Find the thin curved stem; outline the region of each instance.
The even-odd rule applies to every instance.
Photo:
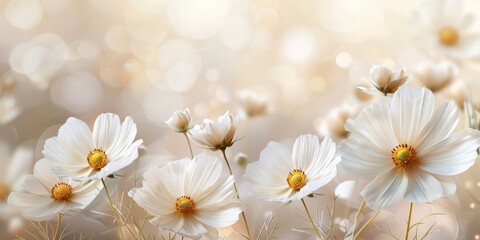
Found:
[[[119,217],[111,199],[108,189],[105,183],[104,179],[101,179],[103,185],[106,192],[107,198],[109,202],[111,209],[114,215],[115,219],[116,220],[119,233],[122,240],[125,240],[125,237],[122,230],[122,225],[120,221]]]
[[[187,132],[185,132],[183,133],[185,137],[188,144],[191,157],[192,160],[193,158],[193,153],[191,144],[189,138],[187,134]]]
[[[405,240],[409,240],[408,239],[410,228],[411,221],[413,206],[413,202],[410,202],[409,211],[409,213],[407,223],[407,227]]]
[[[246,228],[247,234],[249,240],[252,239],[251,236],[249,228],[246,217],[244,211],[242,211],[242,217],[244,224]],[[225,149],[221,149],[222,154],[229,170],[230,175],[234,176],[232,171],[229,163],[225,153]],[[234,188],[236,193],[237,199],[240,199],[238,190],[235,181],[234,184]]]
[[[354,236],[356,236],[355,231],[356,226],[358,222],[359,217],[365,206],[366,202],[364,201],[363,200],[355,216],[354,221],[354,228],[352,234]]]
[[[310,214],[306,204],[303,198],[302,197],[301,201],[304,207],[308,218],[317,236],[321,239],[323,239],[323,238],[317,228],[313,221],[313,220]]]
[[[61,223],[61,222],[63,215],[60,213],[58,213],[58,217],[56,229],[53,240],[57,240],[58,239]]]
[[[380,211],[377,211],[362,227],[354,237],[354,240],[358,238],[360,235],[366,228],[371,222],[373,222],[374,219],[379,215]]]

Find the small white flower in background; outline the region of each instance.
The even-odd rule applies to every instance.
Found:
[[[358,107],[353,104],[342,104],[342,106],[331,109],[327,114],[327,116],[321,119],[316,126],[317,131],[323,136],[329,135],[334,139],[343,139],[347,137],[349,133],[345,130],[344,126],[347,120],[355,115]]]
[[[50,171],[51,164],[46,159],[42,159],[35,164],[34,171],[34,175],[29,175],[23,178],[21,185],[22,190],[13,192],[8,196],[8,203],[14,210],[18,211],[26,218],[36,221],[48,220],[56,217],[58,213],[63,214],[70,214],[83,209],[91,203],[102,189],[102,185],[97,181],[86,183],[76,182],[71,180],[59,179]]]
[[[421,82],[427,88],[434,92],[439,91],[443,89],[451,83],[454,79],[456,75],[456,70],[453,64],[447,61],[443,62],[439,64],[435,64],[430,61],[426,61],[419,64],[414,74],[417,80]]]
[[[209,119],[204,119],[202,125],[197,125],[189,131],[194,142],[200,145],[208,148],[215,151],[224,149],[233,145],[236,129],[238,122],[238,117],[231,114],[227,111],[224,115],[219,117],[217,123]]]
[[[403,69],[393,71],[387,67],[382,65],[373,65],[370,69],[370,82],[373,86],[373,88],[358,87],[358,89],[367,93],[375,94],[379,91],[386,95],[386,94],[390,93],[394,93],[397,89],[407,81],[408,77],[405,73]]]
[[[8,206],[6,201],[11,192],[19,189],[20,185],[19,180],[24,176],[31,173],[33,165],[34,159],[34,155],[33,148],[26,144],[22,144],[16,148],[14,152],[12,153],[9,151],[7,146],[1,141],[0,152],[0,165],[3,167],[0,167],[0,219],[6,220],[11,216],[11,212]]]
[[[193,126],[193,122],[191,121],[191,117],[189,111],[189,109],[187,109],[183,111],[178,110],[174,112],[174,113],[165,123],[173,130],[180,133],[184,133],[190,130]]]
[[[234,176],[225,176],[222,172],[222,164],[217,158],[204,155],[197,155],[193,160],[186,158],[171,162],[162,167],[153,168],[145,172],[143,176],[143,186],[130,190],[129,194],[138,205],[154,216],[149,222],[160,227],[194,239],[200,239],[203,235],[211,239],[217,239],[218,235],[216,228],[229,226],[237,222],[245,206],[235,198],[234,183]]]
[[[480,56],[480,32],[476,22],[475,16],[471,13],[466,12],[462,1],[458,0],[427,0],[421,5],[412,22],[412,29],[416,30],[413,34],[420,46],[426,50],[431,54],[435,56],[442,56],[453,59],[470,59]]]
[[[254,117],[261,116],[267,113],[268,109],[268,104],[267,99],[253,92],[249,91],[243,91],[238,94],[240,101],[241,107],[245,114],[249,117]]]
[[[130,117],[126,117],[124,122],[120,124],[120,119],[118,115],[110,113],[103,113],[98,116],[94,124],[93,134],[85,122],[71,117],[67,121],[59,130],[58,136],[48,139],[45,143],[43,153],[46,159],[52,162],[52,170],[59,178],[69,178],[80,181],[96,180],[104,178],[130,165],[138,156],[138,148],[142,144],[143,140],[136,140],[134,143],[137,131],[136,125]]]
[[[390,98],[384,97],[380,101],[365,107],[355,120],[348,120],[345,127],[350,133],[349,138],[340,144],[340,148],[343,160],[341,166],[351,173],[363,176],[375,177],[361,192],[368,206],[377,209],[386,209],[398,204],[403,198],[409,201],[422,203],[436,200],[441,197],[454,194],[457,186],[450,177],[466,171],[473,165],[477,156],[476,151],[480,144],[480,131],[471,129],[463,129],[452,134],[459,120],[459,114],[453,101],[444,103],[435,111],[435,98],[432,92],[425,88],[414,88],[402,87]]]
[[[259,161],[252,163],[247,166],[245,177],[249,184],[254,195],[259,198],[269,201],[286,202],[299,200],[329,183],[337,175],[337,170],[336,165],[340,162],[341,158],[336,155],[336,145],[327,135],[320,144],[317,136],[313,135],[302,135],[295,140],[292,153],[282,144],[275,142],[270,142],[265,149],[261,152]]]

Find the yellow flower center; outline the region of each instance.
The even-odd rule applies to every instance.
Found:
[[[189,213],[189,212],[193,211],[195,207],[195,203],[190,197],[186,196],[182,196],[182,197],[177,198],[176,203],[176,207],[177,211],[183,214]]]
[[[287,178],[287,182],[290,187],[291,188],[295,190],[301,189],[306,183],[306,176],[304,172],[300,170],[294,169],[296,170],[292,171],[289,173]]]
[[[106,165],[107,165],[107,157],[104,151],[100,149],[95,149],[89,153],[87,159],[88,162],[92,169],[98,170],[102,168]]]
[[[57,201],[60,200],[67,200],[71,197],[72,193],[72,188],[69,184],[62,182],[55,184],[53,188],[51,190],[51,198],[52,198]]]
[[[444,27],[440,29],[438,37],[439,37],[439,41],[443,44],[447,46],[451,46],[456,44],[458,42],[459,36],[457,30],[451,27]]]
[[[7,184],[1,183],[0,184],[0,201],[5,200],[6,200],[10,192],[10,188]]]
[[[406,144],[401,144],[397,146],[391,151],[392,160],[395,165],[395,166],[404,168],[409,166],[413,164],[415,160],[416,152],[414,148],[413,147]]]

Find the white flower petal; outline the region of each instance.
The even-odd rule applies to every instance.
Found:
[[[443,140],[450,135],[455,128],[458,123],[459,118],[459,114],[456,107],[455,103],[451,101],[447,103],[443,103],[435,112],[433,116],[419,135],[419,139],[416,141],[420,143],[415,147],[418,152],[429,152],[431,147]]]
[[[416,145],[416,139],[418,135],[432,117],[435,107],[435,98],[432,92],[425,87],[410,89],[405,86],[401,86],[392,98],[391,107],[393,127],[399,144],[403,144]]]
[[[291,159],[291,154],[284,145],[274,142],[270,142],[265,149],[261,152],[259,161],[252,163],[247,166],[245,177],[250,184],[251,190],[257,197],[271,201],[277,199],[289,197],[293,190],[288,185],[286,179],[290,171],[293,171],[295,168]]]
[[[292,159],[294,163],[294,168],[306,171],[307,168],[311,166],[312,163],[318,159],[320,144],[317,136],[309,134],[303,135],[297,138],[294,144],[292,154]]]
[[[176,213],[176,209],[173,201],[169,204],[165,199],[161,199],[160,195],[153,194],[148,188],[138,188],[130,190],[129,195],[136,203],[144,209],[151,214],[156,215],[168,215]]]
[[[96,118],[93,129],[93,134],[95,147],[99,148],[105,151],[109,148],[110,149],[114,145],[116,141],[116,137],[119,137],[119,134],[121,126],[120,119],[118,115],[111,113],[102,113]],[[89,149],[92,150],[94,149]]]
[[[362,111],[354,120],[348,120],[345,125],[345,129],[353,135],[361,138],[368,142],[381,151],[389,152],[392,149],[398,144],[392,124],[392,119],[390,113],[389,115],[391,102],[389,98],[382,98],[381,100],[366,107]]]
[[[429,152],[423,152],[419,154],[420,164],[420,168],[431,173],[447,176],[452,176],[463,172],[470,168],[474,163],[478,155],[477,153],[477,149],[480,145],[480,133],[478,130],[468,129],[463,129],[453,134],[449,137],[437,144],[431,147]]]
[[[239,203],[234,203],[232,204],[223,204],[219,205],[215,208],[199,209],[198,214],[194,215],[197,220],[209,226],[216,227],[226,227],[231,225],[235,223],[239,220],[239,214],[244,210]]]
[[[391,207],[401,201],[404,197],[408,187],[408,176],[403,170],[399,169],[394,169],[382,175],[376,177],[373,181],[369,183],[361,193],[361,194],[365,199],[368,206],[374,209],[386,209]]]
[[[363,139],[351,137],[350,138],[342,142],[339,147],[340,152],[342,157],[341,166],[349,172],[357,175],[366,176],[375,176],[380,175],[390,170],[393,166],[390,154],[387,149],[383,149],[384,152],[376,152],[380,150],[379,149],[368,144],[367,140],[363,141]]]
[[[411,201],[421,203],[429,202],[437,199],[443,196],[443,189],[441,183],[433,176],[429,173],[425,172],[421,170],[409,170],[407,174],[408,174],[409,178],[409,187],[406,194],[406,198]]]
[[[22,188],[28,192],[37,195],[42,195],[48,197],[50,197],[51,191],[50,193],[52,185],[50,188],[49,188],[43,185],[37,178],[32,175],[27,175],[22,181]]]

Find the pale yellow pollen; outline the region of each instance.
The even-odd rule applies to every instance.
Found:
[[[60,200],[68,200],[72,195],[72,188],[69,184],[62,182],[55,184],[53,188],[51,190],[51,198],[52,198],[57,201]]]
[[[6,200],[10,192],[10,188],[7,184],[1,183],[0,184],[0,201],[5,200]]]
[[[88,155],[87,160],[92,169],[98,170],[104,167],[108,163],[107,158],[107,157],[104,151],[100,149],[93,149]]]
[[[296,170],[292,171],[289,173],[287,178],[287,182],[290,187],[291,188],[295,190],[301,189],[306,183],[306,176],[304,172],[300,170],[294,169]]]
[[[459,35],[456,29],[455,29],[451,27],[444,27],[442,28],[441,28],[438,34],[439,40],[442,44],[449,46],[455,45],[458,41],[459,39]]]
[[[411,166],[415,161],[416,153],[415,149],[413,147],[406,144],[401,144],[397,146],[391,151],[392,160],[395,165],[395,166],[404,168],[407,167]]]
[[[183,196],[176,199],[176,208],[179,213],[185,214],[190,212],[194,210],[195,206],[195,202],[189,197],[187,196]]]

